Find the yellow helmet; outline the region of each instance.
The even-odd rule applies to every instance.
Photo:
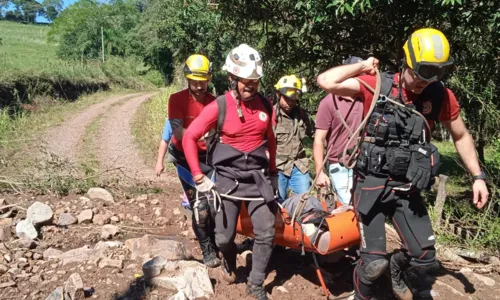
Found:
[[[286,97],[294,100],[298,100],[302,93],[307,91],[307,88],[305,84],[305,79],[300,80],[296,75],[289,75],[281,77],[275,85],[276,90],[280,93]]]
[[[207,57],[203,55],[197,54],[192,55],[185,61],[184,72],[186,78],[199,81],[206,81],[211,79],[211,64]]]
[[[405,63],[410,68],[422,79],[428,81],[433,81],[442,79],[450,70],[453,64],[453,59],[450,55],[450,46],[448,40],[442,32],[436,29],[430,28],[424,28],[415,31],[408,39],[405,43],[403,47],[405,54]]]

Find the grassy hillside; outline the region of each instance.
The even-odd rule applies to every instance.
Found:
[[[46,37],[49,30],[48,26],[27,25],[11,22],[2,21],[0,24],[0,37],[1,41],[0,50],[0,83],[11,82],[26,76],[46,76],[55,78],[59,77],[69,79],[92,80],[103,83],[106,79],[99,67],[76,65],[61,60],[56,57],[57,44],[50,44],[46,42]]]
[[[47,42],[47,34],[50,28],[46,26],[28,25],[10,22],[0,21],[0,108],[20,102],[29,102],[35,95],[47,95],[57,98],[76,99],[80,94],[100,90],[108,90],[113,84],[128,88],[140,89],[153,87],[152,81],[157,84],[161,83],[161,77],[151,72],[136,58],[130,58],[126,59],[111,57],[103,64],[99,61],[64,61],[56,57],[57,44]]]

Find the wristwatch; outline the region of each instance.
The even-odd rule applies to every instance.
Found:
[[[485,173],[483,171],[478,175],[472,176],[474,181],[479,179],[484,180],[486,181],[487,177]]]

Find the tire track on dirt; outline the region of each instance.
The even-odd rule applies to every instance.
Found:
[[[153,167],[147,166],[138,149],[135,143],[132,131],[132,123],[135,115],[141,104],[150,98],[154,94],[146,94],[130,99],[120,106],[118,106],[105,115],[103,117],[96,140],[96,146],[97,156],[100,162],[100,167],[102,171],[112,170],[120,167],[120,171],[113,171],[112,174],[118,174],[134,182],[154,181],[155,179]]]
[[[87,127],[97,118],[106,112],[110,107],[119,102],[141,94],[127,94],[129,95],[114,96],[102,102],[95,104],[80,112],[74,117],[64,122],[60,125],[48,130],[41,138],[42,142],[45,144],[46,150],[62,159],[75,163],[78,158],[78,154],[81,147],[81,143]]]

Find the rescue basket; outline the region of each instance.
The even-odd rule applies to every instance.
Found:
[[[329,234],[329,240],[327,247],[323,246],[318,248],[317,243],[313,244],[309,237],[301,230],[301,224],[295,220],[293,225],[291,222],[292,218],[291,213],[281,207],[276,213],[275,228],[275,244],[284,247],[316,253],[322,255],[330,254],[359,244],[360,238],[357,219],[352,208],[346,210],[341,207],[335,210],[324,219],[324,224],[328,230],[324,232]],[[241,235],[254,238],[252,222],[245,205],[242,205],[239,217],[238,216],[237,232]]]

